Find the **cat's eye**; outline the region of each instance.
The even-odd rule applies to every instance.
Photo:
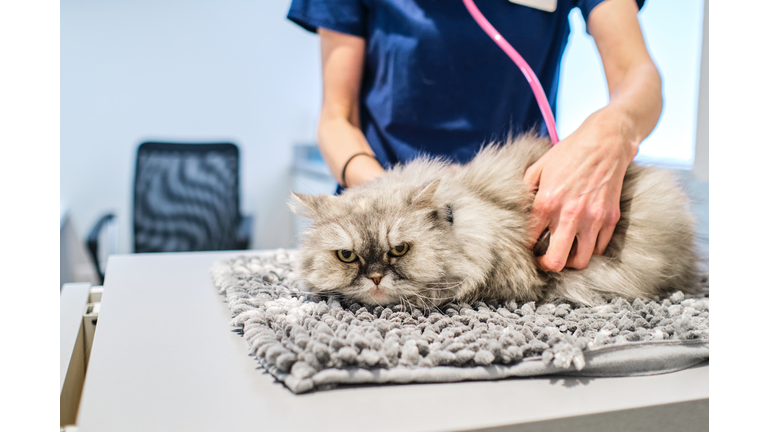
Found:
[[[392,248],[389,252],[390,255],[394,257],[400,257],[404,255],[408,252],[409,248],[409,244],[406,242],[404,242]]]
[[[347,263],[351,263],[357,260],[358,259],[357,255],[353,252],[348,250],[338,250],[337,253],[337,257],[343,262]]]

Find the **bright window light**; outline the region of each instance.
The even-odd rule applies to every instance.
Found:
[[[660,120],[652,134],[641,144],[637,160],[680,168],[691,168],[693,164],[700,65],[700,54],[704,0],[678,0],[674,1],[648,1],[638,15],[649,51],[662,76],[664,106]],[[587,34],[582,16],[578,9],[573,9],[569,16],[571,32],[561,68],[557,109],[558,134],[562,139],[572,133],[589,115],[607,104],[608,92],[600,57],[592,37]]]

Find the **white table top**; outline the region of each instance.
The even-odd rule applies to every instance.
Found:
[[[671,374],[626,378],[532,378],[485,382],[368,386],[295,395],[260,368],[255,358],[247,356],[247,343],[229,324],[231,316],[223,297],[214,289],[209,272],[214,260],[235,256],[241,252],[122,255],[110,257],[100,313],[83,393],[78,422],[80,432],[177,430],[182,431],[312,430],[353,431],[437,431],[479,429],[578,416],[585,418],[606,418],[597,414],[666,405],[678,419],[682,410],[697,406],[695,416],[700,417],[708,399],[709,367],[704,365]],[[682,403],[704,399],[703,403]]]

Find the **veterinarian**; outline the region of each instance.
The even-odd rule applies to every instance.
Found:
[[[318,129],[318,145],[328,166],[342,186],[353,187],[382,174],[385,169],[425,152],[459,162],[468,162],[483,144],[534,129],[546,133],[536,100],[522,73],[471,17],[460,0],[293,0],[287,18],[320,35],[323,84],[323,100]],[[662,111],[661,78],[645,46],[636,14],[645,0],[559,0],[553,13],[511,0],[475,0],[479,9],[531,66],[548,95],[550,105],[555,108],[559,70],[569,31],[568,14],[573,7],[579,7],[601,55],[610,96],[608,105],[589,116],[579,128],[528,169],[524,179],[536,193],[532,211],[531,245],[548,227],[552,237],[546,254],[538,259],[542,269],[585,268],[593,254],[604,253],[619,218],[619,195],[627,166],[637,153],[639,144],[654,128]],[[545,5],[555,0],[528,1],[524,3]]]

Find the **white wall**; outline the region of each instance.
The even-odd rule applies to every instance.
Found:
[[[131,223],[132,182],[137,145],[146,140],[192,141],[231,140],[239,145],[241,152],[242,211],[257,215],[256,248],[290,247],[291,218],[285,204],[288,194],[291,145],[314,140],[315,121],[320,103],[320,64],[318,39],[285,18],[291,0],[231,0],[212,2],[198,0],[132,1],[111,2],[88,0],[69,0],[61,4],[61,197],[81,238],[104,210],[116,210],[119,219],[120,253],[132,250]]]

